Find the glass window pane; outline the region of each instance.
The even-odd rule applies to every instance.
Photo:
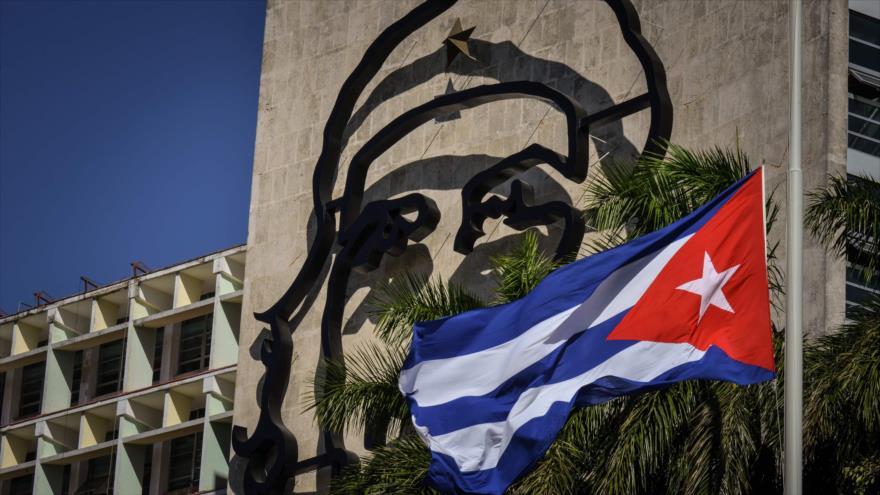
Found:
[[[99,358],[96,391],[96,396],[118,392],[121,386],[124,355],[124,350],[123,341],[119,340],[113,342],[101,345],[99,349]]]
[[[196,318],[183,322],[181,326],[180,337],[180,342],[178,354],[178,369],[177,374],[181,374],[201,370],[207,368],[208,364],[208,357],[210,353],[210,336],[213,316],[209,314],[203,317]]]
[[[876,139],[880,139],[880,125],[861,118],[856,116],[850,115],[849,118],[849,130],[861,135]]]
[[[850,11],[850,36],[862,40],[864,40],[875,45],[880,45],[880,21],[854,11]]]
[[[876,156],[880,156],[880,143],[873,142],[863,138],[850,134],[848,142],[848,147],[854,149]]]
[[[42,394],[45,371],[45,362],[40,362],[29,365],[22,368],[22,377],[20,387],[20,396],[19,403],[18,418],[40,414]]]
[[[856,40],[851,39],[849,43],[850,55],[850,63],[880,73],[880,50],[869,45],[860,42]]]
[[[849,101],[849,112],[876,121],[880,121],[880,104],[850,94]]]

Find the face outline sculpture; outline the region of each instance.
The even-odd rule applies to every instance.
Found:
[[[379,199],[362,206],[367,173],[371,164],[389,148],[419,126],[436,118],[496,101],[527,97],[551,104],[566,117],[567,153],[563,155],[539,144],[530,145],[474,175],[461,187],[462,217],[454,240],[454,250],[467,255],[484,232],[482,227],[487,218],[504,218],[504,223],[517,230],[563,221],[563,231],[556,249],[557,259],[573,254],[580,245],[586,230],[579,210],[563,200],[533,205],[530,186],[519,179],[512,180],[507,198],[486,197],[493,188],[529,169],[544,163],[572,182],[584,182],[588,173],[589,130],[648,108],[652,112],[645,153],[662,154],[672,130],[672,109],[661,61],[641,34],[638,15],[628,0],[605,0],[613,10],[624,39],[642,66],[648,89],[647,93],[589,114],[575,99],[537,81],[513,81],[482,85],[447,94],[404,112],[368,140],[354,155],[349,165],[342,197],[331,197],[345,142],[344,137],[359,98],[393,50],[411,34],[449,9],[457,0],[431,0],[421,4],[383,31],[367,49],[362,59],[344,83],[324,128],[323,146],[313,174],[313,199],[315,235],[302,268],[286,291],[272,307],[254,317],[269,326],[269,334],[260,347],[260,359],[266,369],[259,395],[260,417],[250,436],[245,428],[236,425],[233,430],[233,448],[240,461],[239,480],[245,493],[281,493],[295,475],[328,466],[333,474],[357,457],[346,450],[340,434],[322,430],[320,454],[299,462],[296,439],[283,423],[281,407],[289,381],[293,346],[291,335],[308,306],[305,301],[322,281],[325,267],[335,249],[339,249],[330,266],[326,301],[321,320],[321,356],[327,359],[343,360],[342,323],[348,283],[353,270],[369,271],[378,267],[385,254],[401,256],[411,241],[418,243],[435,230],[441,217],[434,200],[418,192],[391,199]]]

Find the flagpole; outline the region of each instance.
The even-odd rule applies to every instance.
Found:
[[[802,491],[802,429],[803,399],[802,302],[803,294],[803,191],[801,161],[801,104],[802,0],[790,0],[790,129],[787,214],[788,218],[786,314],[784,383],[784,494],[789,495],[800,495]]]

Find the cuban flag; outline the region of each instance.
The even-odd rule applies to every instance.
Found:
[[[682,220],[606,252],[580,259],[552,273],[526,297],[505,305],[481,309],[415,325],[411,347],[399,379],[399,387],[408,400],[415,429],[433,452],[428,477],[437,488],[447,492],[499,494],[540,460],[564,424],[573,407],[600,403],[620,396],[663,387],[682,380],[707,379],[752,384],[774,378],[766,252],[762,169],[758,169]]]

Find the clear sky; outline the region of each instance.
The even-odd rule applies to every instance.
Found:
[[[246,242],[265,7],[265,0],[18,1],[0,0],[0,309],[14,313],[21,301],[33,304],[33,291],[44,290],[56,298],[80,291],[79,275],[85,275],[102,284],[128,277],[132,260],[141,260],[152,269]]]

